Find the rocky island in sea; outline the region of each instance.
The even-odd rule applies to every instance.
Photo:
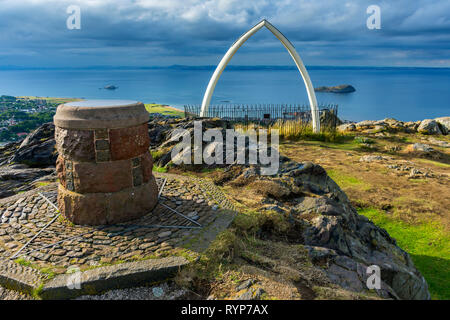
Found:
[[[356,90],[352,85],[344,84],[343,85],[331,86],[324,86],[318,87],[314,89],[316,92],[320,92],[339,93],[348,93],[355,92]]]
[[[104,86],[104,89],[109,90],[114,90],[118,89],[118,86],[112,85],[108,85]]]

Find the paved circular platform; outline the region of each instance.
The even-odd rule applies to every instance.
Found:
[[[212,239],[210,235],[203,236],[208,227],[225,214],[227,218],[224,228],[231,222],[232,210],[232,206],[224,195],[212,184],[199,179],[168,175],[161,175],[156,178],[159,186],[166,180],[159,202],[152,212],[139,219],[124,223],[106,226],[77,226],[60,217],[55,218],[58,213],[38,192],[56,204],[56,184],[50,185],[42,189],[4,199],[0,203],[0,260],[11,262],[11,258],[26,244],[35,237],[14,259],[17,265],[29,265],[40,270],[48,268],[55,273],[65,273],[68,267],[75,266],[83,270],[98,266],[152,258],[157,258],[180,254],[180,250],[188,248],[190,243],[195,247],[194,243],[198,242],[197,248],[206,248]],[[50,225],[41,231],[52,219],[55,219]]]

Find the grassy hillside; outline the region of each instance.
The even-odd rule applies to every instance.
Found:
[[[450,299],[450,186],[449,182],[450,172],[450,149],[436,145],[430,137],[419,135],[398,133],[381,136],[372,135],[351,137],[340,142],[306,141],[283,141],[279,149],[288,156],[298,161],[312,161],[323,166],[329,175],[346,193],[359,213],[366,216],[379,226],[387,230],[390,235],[397,240],[398,245],[410,254],[413,261],[427,281],[433,299]],[[416,142],[430,144],[435,150],[434,154],[405,153],[406,146]],[[369,162],[361,161],[361,156],[374,155],[382,156],[383,160]],[[437,136],[433,138],[443,141],[450,141],[450,136]],[[417,170],[427,175],[412,175],[413,170]]]
[[[175,116],[184,117],[184,111],[182,111],[173,107],[167,106],[168,105],[156,104],[153,103],[149,104],[145,104],[145,106],[147,110],[150,114],[153,113],[159,113],[161,114]]]
[[[410,254],[415,265],[421,272],[426,279],[433,299],[450,299],[450,264],[448,259],[450,256],[450,237],[449,233],[445,231],[443,227],[435,221],[428,221],[413,225],[401,221],[391,217],[382,211],[372,208],[365,208],[358,211],[361,214],[367,217],[379,226],[387,230],[390,235],[397,240],[398,245]]]
[[[66,103],[74,101],[79,101],[83,99],[73,98],[64,98],[50,97],[46,97],[28,96],[19,96],[16,98],[25,99],[36,99],[45,100],[49,102],[60,104]]]

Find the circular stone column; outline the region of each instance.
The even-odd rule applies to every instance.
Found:
[[[58,107],[54,118],[56,147],[59,153],[56,165],[56,169],[59,180],[58,191],[58,207],[68,220],[76,224],[89,225],[98,225],[118,223],[138,218],[150,212],[157,203],[158,189],[152,172],[153,162],[149,149],[150,143],[147,124],[149,116],[143,104],[135,101],[115,100],[89,100],[63,104]]]

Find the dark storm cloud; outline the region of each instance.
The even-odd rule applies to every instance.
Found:
[[[277,1],[231,0],[208,1],[188,0],[82,1],[52,1],[48,0],[0,1],[0,65],[41,66],[129,65],[206,64],[216,64],[228,47],[245,31],[263,18],[267,18],[294,43],[307,64],[326,65],[338,64],[353,65],[415,65],[450,66],[450,21],[448,15],[450,11],[450,2],[446,0],[351,1],[333,0],[324,1],[284,0]],[[290,59],[278,41],[267,30],[258,33],[244,45],[233,60],[234,64],[291,64]],[[72,4],[80,6],[82,15],[81,30],[67,30],[66,25],[66,8]],[[380,5],[382,30],[368,30],[366,26],[367,7],[373,4]]]

